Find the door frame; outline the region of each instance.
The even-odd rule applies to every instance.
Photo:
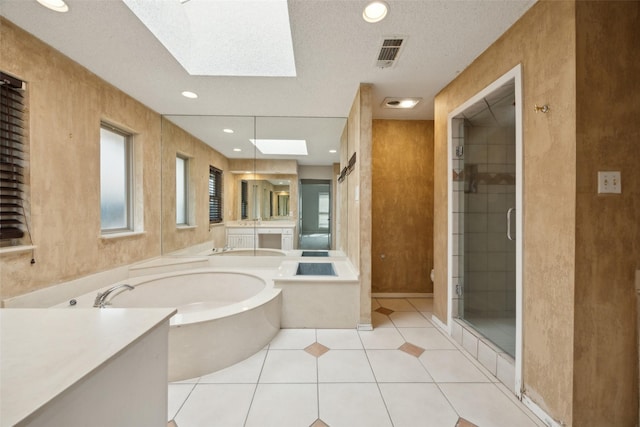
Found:
[[[447,121],[447,174],[448,204],[447,213],[448,217],[447,226],[447,290],[448,294],[447,315],[447,333],[452,334],[454,296],[456,291],[456,285],[453,279],[453,241],[454,237],[453,220],[453,151],[452,120],[466,109],[510,80],[514,80],[515,96],[515,117],[516,189],[516,302],[515,370],[515,381],[514,388],[516,396],[522,398],[523,313],[523,189],[523,127],[522,112],[523,108],[522,97],[522,67],[519,63],[513,68],[448,114]]]

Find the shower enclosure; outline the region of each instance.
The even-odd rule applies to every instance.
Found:
[[[514,80],[512,79],[486,94],[451,119],[453,179],[453,283],[457,306],[452,315],[462,320],[504,352],[516,358],[516,242],[519,237],[516,232],[516,137]]]

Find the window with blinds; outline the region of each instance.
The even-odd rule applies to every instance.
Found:
[[[223,205],[222,201],[223,193],[223,188],[222,171],[210,165],[209,176],[209,219],[210,223],[220,223],[223,219]]]
[[[25,105],[23,93],[23,82],[0,71],[0,243],[22,238],[27,228],[25,209],[26,196],[24,187],[25,181],[27,159],[25,123]]]

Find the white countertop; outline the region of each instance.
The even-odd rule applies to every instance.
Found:
[[[294,228],[296,224],[296,221],[282,220],[263,220],[259,221],[245,221],[229,222],[224,225],[229,228],[233,228],[237,227],[242,228]]]
[[[122,351],[131,344],[175,314],[175,309],[164,308],[156,309],[91,309],[0,309],[0,421],[0,426],[14,425],[45,406],[50,401]]]

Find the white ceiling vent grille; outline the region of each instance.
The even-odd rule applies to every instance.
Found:
[[[394,37],[396,38],[387,38],[383,40],[378,56],[376,65],[380,68],[388,68],[393,66],[399,54],[404,42],[404,38]]]

